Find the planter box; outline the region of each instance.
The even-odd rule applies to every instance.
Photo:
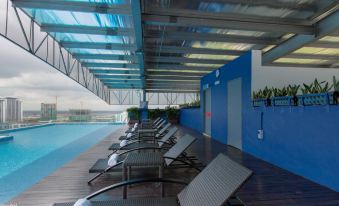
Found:
[[[317,94],[312,94],[302,95],[303,103],[304,106],[319,105],[325,105],[329,104],[329,97],[328,93],[321,93]]]
[[[253,101],[253,107],[259,107],[270,106],[268,103],[268,99],[256,99],[254,100]]]
[[[293,105],[293,97],[287,96],[283,96],[285,97],[274,97],[272,98],[272,102],[274,106],[289,106]]]

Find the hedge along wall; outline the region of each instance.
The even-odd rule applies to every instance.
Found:
[[[339,117],[339,106],[316,106],[294,107],[275,107],[253,108],[251,105],[251,90],[256,85],[265,85],[265,81],[257,78],[260,73],[256,70],[258,65],[258,50],[251,53],[247,53],[224,66],[220,69],[221,73],[219,78],[221,83],[212,87],[212,138],[226,144],[227,142],[227,121],[232,121],[227,119],[227,89],[225,85],[227,81],[237,76],[242,76],[244,84],[242,94],[243,99],[242,122],[242,150],[297,174],[333,189],[339,192],[339,137],[338,133]],[[202,78],[201,91],[203,90],[203,84],[209,84],[213,85],[216,80],[214,71]],[[301,82],[293,82],[289,79],[294,77],[293,72],[290,76],[285,74],[279,76],[279,71],[276,78],[280,78],[279,81],[287,83],[303,83]],[[264,139],[261,140],[257,138],[257,131],[263,127],[264,133]],[[203,101],[200,109],[201,123],[201,132],[203,129]],[[316,77],[316,73],[312,76],[308,76],[306,68],[303,72],[311,82]],[[181,112],[181,119],[193,120],[186,117],[189,113]],[[330,80],[333,75],[331,70],[328,75]],[[280,68],[271,68],[271,70],[280,70]],[[201,99],[203,99],[203,92],[201,92]],[[274,82],[271,79],[266,82]],[[299,68],[295,68],[298,72],[299,74]],[[264,76],[268,78],[272,76]]]
[[[201,133],[203,132],[202,129],[203,119],[202,119],[200,107],[198,108],[186,108],[180,109],[180,124],[184,126],[195,130]]]

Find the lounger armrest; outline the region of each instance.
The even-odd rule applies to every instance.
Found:
[[[181,159],[169,157],[163,156],[164,159],[172,159],[172,160],[180,162],[189,166],[193,168],[194,169],[195,169],[200,172],[201,172],[201,169],[191,163],[188,162]]]
[[[139,147],[141,148],[136,148],[125,151],[121,153],[119,153],[119,155],[123,155],[134,151],[143,150],[147,150],[152,149],[156,150],[160,150],[163,148],[153,147]]]
[[[171,179],[157,178],[144,178],[142,179],[137,179],[133,180],[125,181],[108,186],[102,189],[87,196],[86,199],[89,200],[101,194],[111,190],[119,188],[125,186],[137,184],[149,182],[159,182],[176,184],[187,185],[188,183],[184,181],[180,180]]]

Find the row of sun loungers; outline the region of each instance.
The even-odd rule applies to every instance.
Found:
[[[244,167],[222,154],[220,154],[204,168],[202,164],[193,156],[189,156],[185,151],[197,140],[193,136],[186,134],[180,137],[175,136],[178,128],[168,123],[164,119],[158,118],[153,122],[147,122],[147,124],[136,124],[127,130],[125,135],[119,138],[121,142],[112,144],[108,149],[112,151],[109,156],[98,160],[95,163],[88,171],[97,174],[87,183],[92,184],[97,179],[106,173],[116,172],[122,176],[123,182],[114,184],[98,191],[73,203],[54,203],[55,206],[122,206],[170,206],[174,205],[195,206],[245,205],[242,201],[233,195],[251,175],[252,171]],[[147,182],[157,182],[160,186],[162,197],[157,198],[127,199],[127,189],[130,185],[146,183]],[[180,180],[167,179],[163,177],[163,169],[174,168],[183,168],[181,167],[190,168],[200,173],[190,182],[188,183]],[[119,188],[123,188],[123,199],[111,201],[90,201],[95,197],[106,192]],[[132,172],[144,168],[158,170],[158,177],[132,180],[130,178]],[[164,183],[181,184],[187,185],[176,197],[164,197]]]

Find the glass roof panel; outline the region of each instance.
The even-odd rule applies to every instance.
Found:
[[[339,47],[338,49],[334,48],[323,48],[307,47],[303,47],[299,49],[292,53],[309,54],[320,54],[327,55],[325,54],[332,55],[336,55],[338,54],[339,56]]]
[[[328,62],[327,60],[315,59],[304,59],[288,58],[281,58],[276,60],[273,62],[278,63],[288,63],[305,64],[322,64]]]

